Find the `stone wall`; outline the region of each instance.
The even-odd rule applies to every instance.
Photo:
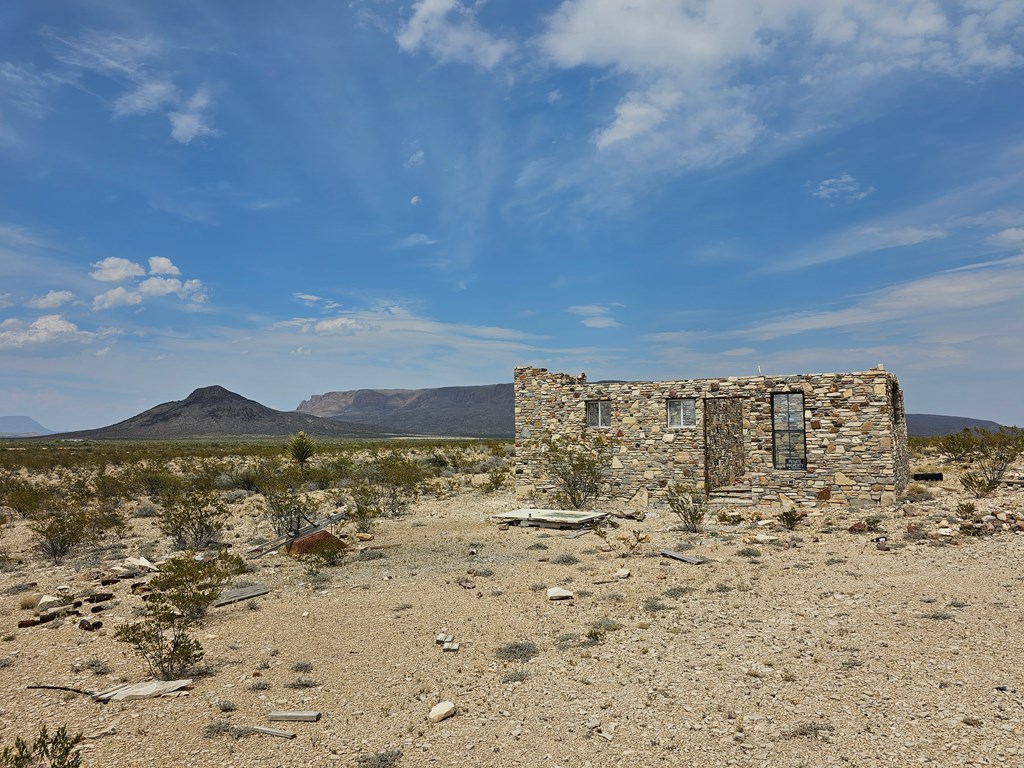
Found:
[[[545,472],[541,455],[547,439],[577,439],[586,428],[586,401],[609,400],[613,411],[608,428],[589,428],[611,444],[612,464],[601,500],[630,501],[641,506],[663,503],[665,488],[676,481],[705,487],[706,479],[705,412],[710,412],[705,400],[716,398],[739,398],[730,408],[742,412],[742,434],[735,435],[737,449],[742,442],[742,471],[728,491],[753,504],[776,507],[785,505],[812,506],[834,504],[868,506],[892,504],[909,480],[907,440],[902,394],[895,376],[880,367],[860,373],[744,377],[656,382],[588,383],[585,375],[573,376],[531,367],[515,369],[516,479],[517,494],[544,502],[556,491]],[[773,462],[772,393],[803,392],[807,469],[776,469]],[[696,425],[669,429],[665,401],[679,398],[696,399]]]

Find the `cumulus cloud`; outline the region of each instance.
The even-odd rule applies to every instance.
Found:
[[[812,189],[811,194],[818,198],[826,200],[839,200],[853,202],[862,200],[876,191],[874,187],[862,188],[855,178],[844,172],[840,176],[822,180]]]
[[[180,269],[168,258],[160,256],[156,256],[148,258],[149,270],[149,274],[154,275],[164,275],[181,276]]]
[[[182,287],[181,281],[175,278],[152,277],[140,282],[138,289],[142,296],[163,296],[180,291]]]
[[[112,309],[124,306],[130,306],[137,305],[142,303],[142,294],[138,291],[134,290],[130,291],[121,286],[119,286],[94,297],[92,308],[95,311]]]
[[[616,303],[610,304],[601,304],[579,305],[570,306],[565,310],[569,313],[582,316],[581,325],[592,328],[606,328],[617,327],[621,324],[611,316],[612,307],[619,307],[623,305]]]
[[[399,247],[406,248],[421,246],[426,246],[435,244],[439,241],[423,233],[415,233],[401,239],[398,243]]]
[[[80,341],[90,338],[91,334],[79,330],[77,326],[60,315],[54,314],[41,316],[28,324],[21,320],[11,319],[0,322],[0,348],[16,348],[28,345],[72,341]]]
[[[109,257],[91,264],[95,270],[89,274],[92,279],[103,282],[122,282],[145,275],[145,269],[140,265],[127,259],[116,257]]]
[[[171,111],[168,116],[171,124],[171,137],[180,143],[187,144],[200,136],[216,135],[216,131],[210,127],[205,111],[211,106],[211,97],[209,91],[205,87],[199,89],[186,103],[181,111]]]
[[[422,197],[418,195],[414,195],[410,200],[410,205],[417,206],[422,202]]]
[[[465,6],[457,0],[417,0],[412,15],[402,26],[396,36],[400,48],[410,54],[424,50],[440,62],[460,62],[474,64],[487,69],[493,69],[515,49],[510,41],[493,36],[481,28],[476,20],[474,9]]]
[[[42,296],[34,297],[27,302],[28,307],[38,309],[52,309],[60,307],[74,299],[74,293],[66,290],[62,291],[51,290],[46,295]]]
[[[989,242],[999,246],[1010,248],[1017,248],[1024,247],[1024,227],[1012,227],[1003,230],[993,235],[988,238]]]

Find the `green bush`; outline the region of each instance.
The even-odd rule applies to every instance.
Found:
[[[991,482],[974,472],[964,472],[959,479],[962,486],[967,492],[978,498],[984,498],[991,494],[998,486],[998,482]]]
[[[163,509],[157,522],[158,529],[173,540],[175,547],[179,549],[201,549],[217,541],[229,513],[225,504],[220,498],[210,491],[199,490],[187,493],[178,500]]]
[[[66,726],[62,726],[51,735],[44,724],[41,728],[35,741],[30,745],[19,737],[15,739],[14,748],[6,747],[0,753],[0,768],[78,768],[81,764],[81,755],[75,748],[83,739],[81,732],[72,737],[68,735]]]
[[[419,495],[425,476],[421,465],[399,452],[393,450],[387,453],[377,455],[357,469],[352,491],[353,498],[358,512],[360,506],[365,508],[367,516],[376,511],[377,516],[394,517],[403,513],[411,502]]]
[[[89,527],[86,513],[56,510],[37,518],[29,527],[37,538],[36,547],[41,554],[53,560],[54,564],[60,565],[69,554],[87,540]]]
[[[580,510],[599,493],[611,463],[610,446],[599,436],[592,436],[585,431],[575,438],[551,439],[545,441],[542,454],[542,462],[557,490],[556,499],[561,505]]]
[[[974,432],[968,428],[964,428],[961,432],[953,433],[939,438],[938,445],[939,452],[952,462],[962,463],[971,460],[977,452],[979,445],[978,438]]]
[[[666,495],[670,510],[678,517],[684,530],[695,533],[700,531],[707,512],[708,498],[704,490],[688,485],[675,483],[668,487]]]
[[[806,517],[806,513],[797,509],[796,507],[788,506],[781,511],[777,518],[780,524],[787,530],[795,530],[802,520]]]
[[[0,506],[5,506],[13,509],[20,517],[28,519],[36,517],[41,514],[54,501],[55,493],[50,487],[38,485],[18,477],[5,476],[0,479]]]
[[[115,639],[132,645],[137,653],[145,659],[152,675],[162,680],[170,680],[185,676],[200,663],[204,656],[204,651],[198,640],[189,635],[190,623],[175,614],[160,610],[147,611],[147,615],[142,622],[122,624],[115,629]]]

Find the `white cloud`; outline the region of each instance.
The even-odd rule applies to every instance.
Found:
[[[406,168],[410,168],[422,165],[425,159],[425,152],[422,150],[418,150],[411,155],[405,162],[404,165]]]
[[[121,96],[115,101],[114,110],[115,116],[143,115],[159,109],[166,105],[176,103],[178,98],[177,89],[171,80],[161,79],[142,81],[136,89]]]
[[[112,351],[111,347],[107,346],[98,350],[94,353],[96,357],[101,357],[106,356]]]
[[[74,293],[66,290],[62,291],[56,291],[52,290],[43,296],[34,297],[27,302],[28,307],[39,309],[52,309],[57,308],[73,300],[74,298]]]
[[[94,311],[111,309],[123,306],[128,306],[137,305],[142,303],[142,296],[140,292],[126,290],[123,286],[119,286],[95,297],[94,298],[92,308]]]
[[[823,180],[812,190],[811,194],[816,197],[827,200],[841,200],[853,202],[862,200],[876,191],[874,187],[863,189],[855,178],[844,172],[840,176]]]
[[[26,325],[24,321],[12,319],[0,322],[0,348],[16,348],[28,345],[70,341],[82,341],[92,336],[79,330],[77,326],[60,315],[44,315]]]
[[[422,201],[422,197],[418,195],[414,195],[410,200],[410,205],[415,206],[419,205]]]
[[[856,255],[876,252],[892,248],[907,247],[948,236],[948,231],[935,226],[897,225],[888,222],[884,224],[860,227],[844,231],[813,244],[791,258],[775,261],[768,265],[768,271],[784,271],[817,265],[840,260]]]
[[[183,110],[170,112],[168,116],[171,124],[171,135],[174,140],[186,144],[198,137],[216,135],[216,131],[210,127],[204,114],[211,103],[211,97],[208,89],[204,87],[197,90],[185,105]]]
[[[14,303],[11,299],[12,297],[12,293],[2,293],[0,296],[0,308],[4,308],[9,307],[14,305]]]
[[[566,312],[582,316],[581,325],[592,328],[606,328],[617,327],[621,324],[611,316],[612,307],[622,307],[619,303],[605,304],[575,305],[567,308]]]
[[[348,317],[338,317],[333,319],[318,321],[311,326],[311,330],[316,333],[321,335],[332,334],[350,334],[358,332],[364,332],[381,330],[379,325]]]
[[[807,332],[845,330],[923,317],[939,318],[942,325],[951,323],[951,313],[969,310],[987,310],[1009,302],[1016,304],[1024,293],[1024,255],[942,272],[898,285],[870,294],[847,308],[832,311],[802,314],[792,314],[748,328],[742,335],[759,340],[773,339]]]
[[[423,233],[414,233],[402,239],[398,243],[399,247],[406,248],[433,245],[439,241]]]
[[[160,256],[156,256],[148,258],[149,270],[149,274],[154,275],[164,275],[181,276],[180,270],[169,258]]]
[[[595,68],[607,71],[626,86],[611,116],[593,134],[597,150],[639,155],[641,163],[620,166],[645,171],[714,166],[746,153],[758,144],[781,147],[834,122],[836,114],[855,109],[873,82],[892,73],[922,71],[969,77],[1021,65],[1023,3],[982,0],[969,3],[969,10],[928,0],[787,0],[695,0],[688,2],[659,0],[565,0],[548,16],[535,44],[551,64],[564,69]]]
[[[122,282],[145,274],[144,268],[140,265],[129,260],[117,257],[108,257],[90,265],[95,269],[89,275],[95,280],[105,282]]]
[[[547,100],[549,104],[555,104],[561,101],[563,97],[562,91],[558,89],[555,89],[547,93]]]
[[[138,289],[142,296],[153,297],[164,296],[169,294],[178,292],[182,289],[182,285],[181,281],[175,278],[152,277],[140,282]]]
[[[1024,227],[1012,227],[1003,230],[993,235],[988,238],[989,242],[1003,247],[1014,248],[1024,247]]]
[[[302,302],[307,306],[313,306],[318,302],[322,301],[322,297],[310,294],[297,292],[292,294],[294,298]]]
[[[514,45],[509,41],[494,37],[482,29],[476,21],[474,10],[466,7],[457,0],[418,0],[414,7],[413,14],[403,25],[396,36],[399,47],[408,53],[425,50],[440,62],[459,62],[475,64],[488,69],[494,68],[513,51]]]

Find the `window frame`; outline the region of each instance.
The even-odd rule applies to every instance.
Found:
[[[605,399],[585,400],[585,423],[587,429],[607,429],[611,427],[611,420],[612,416],[611,405],[611,400]],[[594,424],[591,419],[592,408],[597,417]],[[602,423],[602,415],[604,418],[604,423]]]
[[[807,431],[806,416],[806,398],[803,391],[771,392],[772,459],[774,469],[783,471],[806,472],[808,463],[807,458],[806,435]],[[780,452],[780,437],[785,436],[791,452],[795,446],[792,438],[799,434],[800,451],[802,455],[802,467],[787,466],[790,456],[780,465],[779,460]],[[787,397],[786,405],[787,423],[790,424],[792,414],[799,413],[799,428],[788,427],[784,428],[777,427],[777,410],[776,403],[778,397]],[[800,406],[798,411],[794,411],[788,399],[798,395],[800,399]]]
[[[692,397],[678,398],[680,397],[666,398],[666,425],[668,429],[674,429],[683,430],[696,429],[697,424],[696,403],[696,398]],[[672,424],[672,403],[679,403],[679,424]],[[684,415],[683,403],[690,403],[690,415],[692,415],[692,423],[687,423],[683,417]]]

